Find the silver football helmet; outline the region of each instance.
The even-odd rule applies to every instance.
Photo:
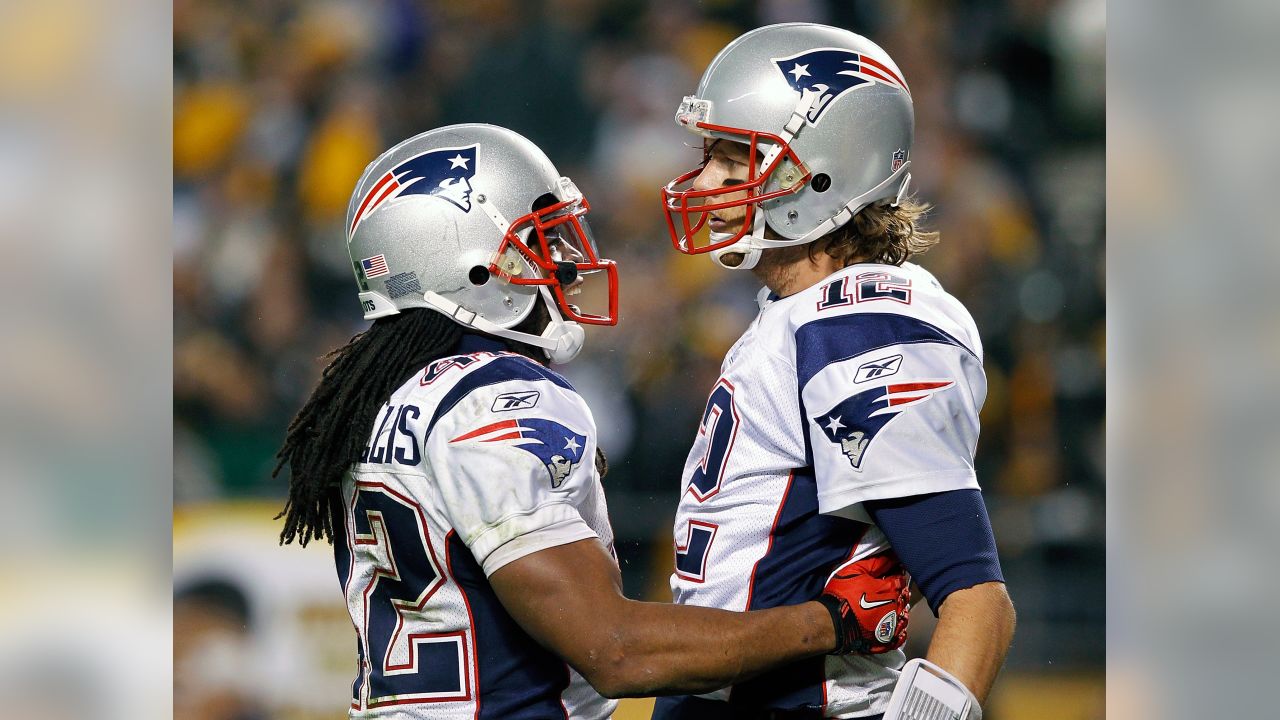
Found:
[[[763,249],[809,243],[844,225],[865,206],[881,201],[898,202],[907,191],[914,122],[911,94],[900,70],[884,50],[868,39],[847,30],[809,23],[785,23],[758,28],[735,39],[712,60],[693,95],[685,97],[676,114],[677,124],[705,138],[729,140],[749,145],[749,179],[731,190],[744,196],[730,201],[710,201],[715,196],[728,194],[724,188],[691,189],[701,167],[673,179],[662,191],[671,239],[678,250],[690,254],[710,253],[721,266],[747,269],[755,265]],[[744,225],[737,233],[701,233],[713,211],[745,205]],[[722,257],[730,252],[744,256],[740,265],[726,264]],[[765,238],[766,226],[777,238]]]
[[[347,243],[366,320],[387,316],[408,308],[431,308],[467,327],[544,348],[551,362],[566,363],[582,348],[584,333],[580,323],[614,325],[617,318],[617,271],[613,261],[600,258],[585,217],[590,207],[573,182],[561,176],[539,147],[513,131],[485,124],[462,124],[427,131],[395,145],[372,162],[356,184],[346,216]],[[597,273],[607,280],[607,310],[601,314],[586,314],[566,299],[580,290],[585,277]],[[551,318],[541,335],[514,330],[542,300]]]

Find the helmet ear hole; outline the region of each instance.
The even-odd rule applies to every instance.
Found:
[[[827,191],[831,186],[831,178],[826,173],[819,173],[814,176],[811,185],[815,191],[821,193]]]
[[[553,193],[545,193],[534,199],[530,208],[533,212],[554,205],[559,201]]]
[[[485,267],[477,265],[472,267],[468,274],[468,278],[472,285],[479,286],[486,284],[491,276],[489,269]]]

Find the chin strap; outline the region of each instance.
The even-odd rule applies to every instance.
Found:
[[[764,235],[766,227],[763,208],[757,205],[752,212],[753,217],[752,230],[734,244],[711,253],[713,261],[726,269],[749,270],[757,264],[763,249],[804,244],[817,239],[844,225],[867,204],[866,197],[884,197],[884,192],[898,183],[892,206],[898,206],[907,194],[911,178],[909,171],[910,163],[909,159],[887,178],[869,191],[853,199],[832,216],[799,239],[781,241],[766,239]],[[796,137],[807,121],[807,114],[817,98],[817,94],[807,89],[802,95],[789,120],[779,136],[788,144]],[[782,145],[775,145],[768,151],[760,162],[760,173],[771,164],[782,149]],[[737,265],[728,264],[723,260],[725,255],[737,255],[744,259]],[[714,241],[718,234],[723,241],[729,234],[712,232],[710,237]]]
[[[768,247],[764,235],[766,227],[763,209],[757,205],[752,208],[753,221],[751,232],[732,245],[712,252],[712,260],[726,269],[747,270],[754,268],[759,261],[763,248]],[[805,90],[779,136],[788,145],[795,137],[807,121],[807,114],[818,98],[818,94],[811,90]],[[771,165],[782,151],[784,145],[773,145],[765,154],[759,162],[757,172],[762,172]],[[737,265],[725,263],[725,255],[740,255],[742,259]],[[719,234],[721,240],[727,238],[729,234],[711,232],[713,243]]]
[[[550,316],[549,322],[540,335],[521,332],[499,326],[432,291],[426,292],[423,297],[425,302],[433,308],[449,316],[456,322],[488,334],[529,344],[544,349],[551,364],[564,364],[576,357],[584,345],[585,332],[580,324],[564,320],[557,304],[546,286],[538,286],[539,294]],[[504,237],[511,225],[494,204],[483,193],[476,196],[476,203]],[[580,196],[572,182],[562,177],[559,182],[561,188],[571,187],[573,192]],[[562,194],[569,192],[562,189]]]
[[[501,327],[433,291],[426,292],[423,297],[425,302],[434,309],[450,317],[456,322],[488,334],[529,344],[543,349],[552,364],[564,364],[576,357],[584,345],[585,332],[580,324],[564,320],[546,287],[539,287],[539,292],[551,318],[540,336]]]
[[[893,206],[898,205],[906,194],[912,177],[908,171],[911,161],[906,161],[899,169],[872,189],[853,199],[831,217],[797,240],[790,241],[786,244],[804,244],[817,239],[848,223],[858,211],[869,204],[866,198],[872,197],[883,198],[885,192],[896,183],[900,183],[892,201]]]
[[[847,223],[859,211],[867,205],[866,197],[882,196],[883,192],[898,182],[898,187],[891,205],[898,206],[908,192],[911,176],[907,170],[911,161],[907,161],[899,170],[875,187],[851,201],[837,213],[800,238],[793,240],[776,240],[763,238],[764,212],[754,212],[753,232],[729,246],[711,252],[712,259],[720,266],[728,269],[747,270],[752,268],[758,263],[762,250],[766,249],[806,244],[822,237]],[[725,263],[725,255],[741,256],[744,260],[737,265]],[[712,232],[711,237],[712,242],[728,238],[732,234]]]
[[[749,270],[755,267],[762,254],[762,250],[753,246],[746,238],[726,247],[715,250],[710,253],[713,261],[721,267],[734,270]],[[710,232],[710,239],[713,243],[723,241],[733,235],[729,233]],[[726,261],[725,255],[730,255],[741,259],[738,263],[732,264]]]

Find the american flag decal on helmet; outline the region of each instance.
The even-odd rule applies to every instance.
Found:
[[[360,266],[366,278],[370,279],[389,274],[389,269],[384,254],[380,254],[369,258],[365,258],[360,261]]]

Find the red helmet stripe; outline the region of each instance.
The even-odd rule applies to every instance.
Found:
[[[861,73],[891,85],[899,86],[897,85],[899,84],[884,75],[865,65],[861,69]]]
[[[351,227],[349,231],[353,231],[358,224],[374,197],[387,182],[393,181],[394,177],[389,171],[378,182],[366,195],[364,200],[353,218]]]
[[[869,65],[882,71],[891,77],[895,83],[910,92],[904,80],[887,66],[864,54],[859,57],[864,64]]]

